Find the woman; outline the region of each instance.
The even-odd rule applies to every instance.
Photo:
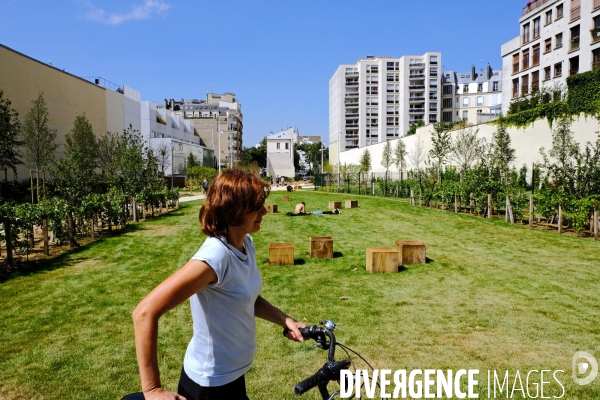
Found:
[[[253,175],[237,170],[228,170],[217,177],[209,189],[205,203],[200,210],[199,218],[202,230],[208,237],[196,254],[178,271],[159,285],[141,301],[133,313],[137,357],[140,371],[143,392],[146,399],[176,399],[180,400],[213,399],[247,399],[244,375],[250,368],[256,349],[255,316],[270,321],[290,330],[287,336],[290,340],[303,341],[298,329],[305,326],[280,310],[259,295],[262,287],[262,281],[258,269],[253,241],[249,234],[259,231],[262,218],[266,213],[264,202],[269,193],[269,185]],[[157,342],[158,319],[166,312],[190,298],[194,333],[186,351],[177,394],[162,389],[158,367]]]

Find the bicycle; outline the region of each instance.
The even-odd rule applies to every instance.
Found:
[[[317,386],[323,400],[331,400],[341,392],[338,390],[330,394],[326,384],[332,381],[336,381],[339,385],[341,370],[348,369],[351,365],[355,370],[353,361],[348,351],[352,352],[368,365],[372,372],[374,368],[360,354],[341,343],[337,342],[333,332],[337,329],[337,325],[332,320],[326,320],[320,323],[321,327],[314,325],[299,329],[304,338],[314,340],[318,343],[310,348],[319,348],[328,351],[328,361],[313,375],[294,385],[294,394],[301,395]],[[342,348],[348,357],[347,359],[335,361],[335,350],[336,346]],[[126,396],[121,400],[144,400],[143,393],[138,392]],[[283,332],[284,337],[290,330],[286,328]],[[354,382],[346,382],[347,387]],[[350,399],[355,398],[354,394]],[[364,383],[360,386],[363,387]]]
[[[360,354],[346,346],[336,341],[333,331],[337,330],[337,325],[332,320],[326,320],[320,323],[321,327],[314,325],[299,329],[304,338],[316,340],[317,344],[313,346],[328,351],[328,361],[313,375],[300,382],[294,386],[294,391],[296,395],[300,395],[310,390],[316,386],[318,387],[323,400],[330,400],[341,393],[339,390],[330,394],[327,388],[327,384],[332,381],[336,381],[340,385],[340,375],[342,370],[347,369],[351,366],[355,369],[353,360],[348,351],[352,352],[368,365],[372,372],[374,368]],[[349,359],[335,361],[335,346],[342,347]],[[354,383],[346,381],[346,388]],[[286,328],[283,332],[284,336],[290,331]],[[354,394],[351,399],[355,397]]]

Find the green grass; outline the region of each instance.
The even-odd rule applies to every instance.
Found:
[[[279,213],[265,215],[261,231],[253,235],[257,249],[257,259],[264,281],[263,295],[290,314],[311,324],[327,318],[339,322],[338,339],[361,353],[379,369],[479,369],[480,398],[487,398],[487,370],[520,372],[524,386],[527,372],[534,369],[565,370],[559,377],[570,400],[600,398],[599,378],[587,387],[571,383],[571,358],[576,351],[587,351],[600,358],[600,279],[600,243],[588,240],[453,213],[408,206],[405,202],[360,196],[358,209],[342,209],[342,215],[319,215],[291,218],[284,215],[299,201],[306,201],[308,210],[327,209],[328,200],[345,200],[349,195],[294,192],[290,203],[281,201],[282,193],[274,192],[268,201],[279,205]],[[197,223],[198,202],[182,204],[181,209],[159,219],[131,226],[126,234],[110,237],[50,262],[46,270],[0,283],[0,399],[118,399],[126,393],[140,390],[130,314],[138,302],[155,286],[185,263],[205,240]],[[246,380],[251,399],[293,399],[292,385],[310,375],[325,362],[325,351],[306,352],[310,343],[297,344],[283,339],[280,327],[258,320],[259,352]],[[175,390],[184,353],[191,334],[191,320],[187,302],[161,318],[159,346],[163,385]],[[366,247],[393,247],[396,239],[418,239],[427,243],[428,264],[407,266],[400,274],[374,275],[365,272]],[[294,242],[296,266],[274,266],[267,265],[269,242]],[[309,259],[309,236],[333,236],[335,256],[332,260]],[[544,396],[561,395],[559,386],[547,385]],[[319,399],[316,390],[301,398]],[[513,398],[522,398],[518,391]]]

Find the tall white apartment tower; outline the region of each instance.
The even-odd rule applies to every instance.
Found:
[[[336,161],[338,151],[365,146],[404,136],[412,123],[422,119],[426,124],[440,121],[441,77],[442,56],[440,52],[429,52],[419,56],[404,56],[400,58],[369,56],[359,60],[354,64],[346,64],[340,65],[329,82],[329,128],[330,146],[334,148],[329,157]]]
[[[566,77],[578,73],[592,70],[600,67],[600,0],[538,0],[529,2],[523,9],[521,18],[519,19],[520,35],[503,45],[501,49],[503,60],[503,94],[502,109],[505,114],[512,98],[530,94],[541,86],[550,87],[557,85],[566,86]]]

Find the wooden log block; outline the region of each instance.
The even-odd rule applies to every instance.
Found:
[[[270,243],[269,248],[269,259],[270,265],[294,265],[294,247],[292,243]]]
[[[358,206],[358,201],[356,200],[345,200],[345,208],[357,208]]]
[[[301,185],[296,185],[295,188],[295,190],[299,190],[303,188],[302,187]]]
[[[290,201],[290,197],[288,196],[283,196],[282,199],[284,201]]]
[[[398,273],[398,253],[397,249],[389,248],[367,248],[366,263],[366,271],[373,273]]]
[[[332,210],[336,208],[341,208],[341,201],[329,201],[329,209]]]
[[[267,213],[276,213],[278,212],[278,208],[276,204],[265,204],[265,207],[267,211]]]
[[[330,237],[310,237],[310,258],[333,258],[333,239]]]
[[[400,265],[421,264],[426,264],[426,244],[420,241],[410,240],[396,240],[396,248],[398,252],[398,261]]]

